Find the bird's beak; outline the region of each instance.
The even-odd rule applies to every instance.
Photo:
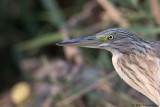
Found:
[[[89,37],[85,37],[69,40],[56,43],[56,45],[65,46],[73,46],[82,47],[95,48],[99,48],[99,46],[102,42],[98,39],[97,40],[96,36],[87,36]]]

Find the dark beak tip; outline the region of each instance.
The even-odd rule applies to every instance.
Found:
[[[56,45],[60,45],[59,46],[64,44],[62,43],[64,42],[57,42]]]
[[[64,46],[72,43],[68,41],[63,41],[61,42],[57,42],[56,45],[60,46]]]
[[[55,44],[61,46],[68,45],[69,45],[77,42],[78,41],[67,40],[67,41],[58,42]]]

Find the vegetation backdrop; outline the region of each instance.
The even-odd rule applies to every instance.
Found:
[[[0,60],[0,82],[1,86],[0,91],[0,106],[3,107],[132,107],[136,106],[140,107],[149,104],[153,104],[150,100],[130,87],[122,80],[120,78],[115,71],[112,65],[110,53],[104,50],[70,47],[60,47],[55,45],[56,42],[95,34],[100,31],[110,28],[117,27],[122,27],[148,40],[160,40],[160,0],[1,0],[0,3]]]

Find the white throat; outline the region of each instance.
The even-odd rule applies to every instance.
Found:
[[[119,58],[123,56],[123,54],[117,50],[110,50],[113,56],[112,57],[112,62],[116,71],[123,80],[129,84],[131,83],[130,80],[126,75],[117,64]]]

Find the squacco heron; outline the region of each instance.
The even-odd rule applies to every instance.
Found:
[[[145,40],[140,37],[121,28],[114,28],[106,30],[105,30],[92,36],[84,37],[70,40],[64,41],[57,43],[57,45],[66,46],[78,46],[82,47],[95,48],[104,49],[111,52],[112,54],[112,62],[114,66],[115,69],[121,78],[129,85],[146,96],[160,107],[160,42],[157,41],[153,42]]]

